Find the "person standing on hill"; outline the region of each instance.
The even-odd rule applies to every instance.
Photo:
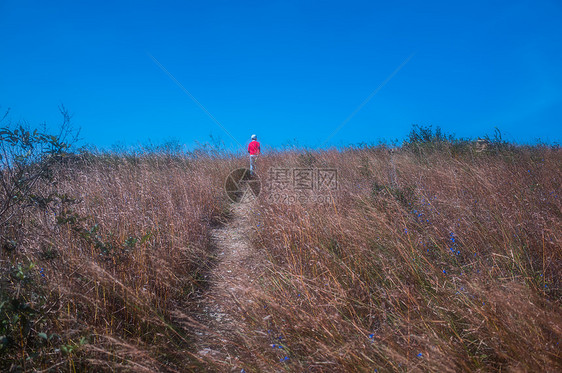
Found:
[[[254,133],[251,137],[251,141],[249,145],[248,146],[248,152],[250,155],[250,168],[251,174],[253,174],[256,166],[256,162],[258,157],[260,153],[260,144],[257,140],[257,137]]]

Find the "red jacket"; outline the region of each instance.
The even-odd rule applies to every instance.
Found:
[[[250,142],[248,146],[248,153],[251,155],[255,155],[260,154],[260,143],[256,140],[254,140]]]

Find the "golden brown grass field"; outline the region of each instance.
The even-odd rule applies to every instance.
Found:
[[[247,165],[246,157],[219,151],[181,152],[163,148],[123,152],[66,151],[51,139],[28,133],[28,149],[24,132],[2,131],[2,178],[0,221],[0,370],[16,372],[97,372],[102,371],[167,372],[562,372],[562,151],[555,145],[518,146],[495,140],[480,149],[474,141],[411,138],[392,152],[385,146],[362,146],[328,150],[286,149],[263,153],[257,166],[263,190],[255,201],[240,205],[229,201],[223,186],[230,171]],[[326,200],[302,202],[272,198],[270,169],[337,169],[337,187]]]

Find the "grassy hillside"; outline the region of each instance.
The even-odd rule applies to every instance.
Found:
[[[254,346],[251,355],[240,349],[240,365],[227,368],[249,372],[268,365],[271,371],[355,372],[392,371],[562,371],[561,275],[562,271],[562,153],[557,147],[519,147],[496,141],[477,152],[476,144],[439,137],[413,137],[393,152],[383,146],[324,151],[288,150],[264,154],[258,163],[263,189],[251,212],[253,246],[266,258],[251,292],[252,302],[244,303],[241,320],[247,331],[242,344]],[[230,171],[247,163],[245,157],[202,152],[188,153],[153,151],[133,154],[85,153],[61,157],[19,202],[11,207],[11,217],[0,226],[1,244],[0,369],[18,371],[219,371],[227,369],[201,358],[193,348],[194,303],[205,294],[207,275],[217,263],[210,238],[211,228],[228,219],[229,202],[222,187]],[[315,197],[316,190],[304,192],[308,199],[297,200],[303,192],[278,187],[275,174],[267,171],[291,169],[337,170],[337,183]],[[1,198],[9,198],[6,187]]]
[[[269,203],[262,197],[256,217],[255,246],[268,252],[270,271],[260,297],[264,309],[256,308],[256,315],[273,316],[260,326],[280,335],[291,359],[291,369],[295,371],[451,371],[557,371],[562,368],[560,340],[562,331],[560,278],[562,267],[562,204],[561,199],[562,153],[558,150],[521,148],[495,152],[456,154],[451,146],[432,147],[414,146],[392,154],[381,148],[307,154],[278,154],[267,159],[267,166],[278,164],[336,168],[339,172],[339,189],[333,203],[309,205]]]
[[[176,370],[198,369],[190,354],[190,334],[179,323],[188,316],[191,300],[204,286],[204,274],[212,260],[209,248],[209,228],[217,222],[226,206],[221,177],[237,162],[224,158],[219,160],[204,156],[157,153],[129,154],[86,154],[62,159],[52,170],[48,182],[43,180],[34,193],[35,201],[23,201],[27,208],[18,211],[21,216],[2,227],[2,356],[0,369],[5,370],[18,366],[26,370],[53,368],[57,370],[97,371],[101,368],[112,370],[121,366],[141,371]]]

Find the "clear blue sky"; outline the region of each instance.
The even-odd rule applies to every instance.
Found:
[[[209,140],[209,134],[221,138],[231,148],[236,144],[153,60],[151,54],[243,145],[256,132],[264,145],[280,146],[296,139],[299,144],[316,148],[339,126],[411,55],[415,55],[328,142],[328,146],[404,138],[413,124],[434,125],[463,138],[491,134],[497,125],[511,141],[532,142],[538,138],[551,142],[562,142],[562,3],[558,1],[267,1],[123,1],[101,2],[55,1],[0,0],[0,110],[11,108],[11,122],[24,119],[33,125],[46,121],[50,126],[59,123],[58,107],[62,102],[73,115],[74,126],[81,127],[83,142],[106,148],[116,143],[160,142],[174,138],[188,145]]]

